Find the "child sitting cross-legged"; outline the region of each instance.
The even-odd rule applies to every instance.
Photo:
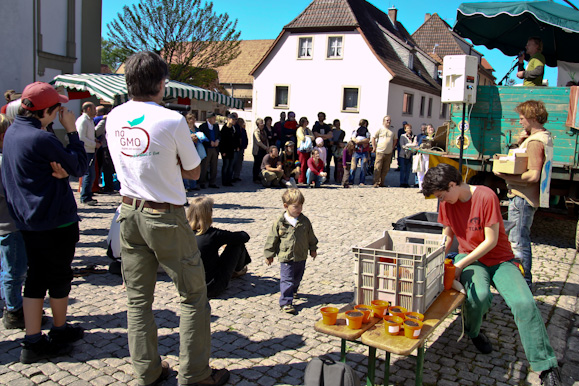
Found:
[[[274,223],[266,240],[264,251],[267,265],[271,265],[276,255],[280,262],[280,294],[279,304],[283,312],[293,314],[297,313],[292,303],[297,296],[298,289],[304,273],[308,252],[313,259],[317,256],[317,245],[318,241],[314,233],[311,221],[301,212],[305,200],[303,195],[298,189],[290,188],[283,193],[282,199],[285,211]]]
[[[233,232],[212,227],[212,212],[214,200],[204,195],[193,199],[187,212],[187,218],[192,229],[196,234],[196,241],[204,264],[207,288],[207,297],[212,298],[218,297],[228,286],[230,279],[244,275],[247,271],[247,265],[252,261],[245,246],[251,237],[244,231]],[[219,249],[225,245],[225,249],[219,255]]]

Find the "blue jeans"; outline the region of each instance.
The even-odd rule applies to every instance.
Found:
[[[232,182],[234,167],[235,158],[222,158],[222,184],[225,185],[231,184]]]
[[[0,287],[1,297],[5,302],[7,311],[15,311],[22,308],[22,288],[26,277],[27,269],[27,260],[26,249],[22,235],[19,231],[0,236],[0,264],[1,262]]]
[[[488,267],[477,261],[472,263],[463,270],[460,279],[465,288],[467,297],[463,306],[465,332],[470,338],[478,337],[484,314],[490,309],[493,296],[489,286],[493,285],[501,295],[512,312],[526,356],[534,371],[543,371],[557,366],[557,359],[550,343],[543,319],[531,292],[528,288],[519,270],[513,263],[509,261]],[[467,254],[460,254],[455,257],[455,262],[462,260]]]
[[[401,163],[400,164],[400,185],[406,184],[407,186],[412,164],[412,158],[408,159],[404,158],[400,158]]]
[[[92,200],[92,186],[94,182],[96,172],[95,174],[94,159],[95,153],[87,153],[88,163],[88,168],[86,172],[83,176],[80,201],[83,202]]]
[[[531,289],[532,277],[531,271],[532,265],[532,253],[531,246],[530,231],[533,221],[534,215],[537,209],[533,207],[523,198],[516,196],[509,200],[508,215],[508,220],[516,224],[509,234],[509,239],[515,258],[521,261],[525,272],[525,280]]]
[[[315,187],[320,187],[321,184],[325,182],[326,178],[315,174],[308,168],[306,172],[306,176],[307,184],[309,185],[313,182],[315,183]]]
[[[366,159],[366,153],[362,153],[354,152],[351,163],[350,181],[349,179],[350,184],[354,184],[356,171],[358,162],[360,159],[360,172],[359,183],[364,185],[365,180],[367,164]]]
[[[304,261],[294,262],[280,263],[280,294],[279,305],[282,307],[289,304],[292,304],[293,300],[293,295],[297,292],[305,270],[306,260],[302,260]]]

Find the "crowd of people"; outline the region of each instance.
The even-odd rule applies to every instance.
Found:
[[[79,118],[61,105],[69,100],[47,83],[35,82],[24,89],[13,121],[0,113],[1,176],[0,197],[0,235],[2,258],[2,292],[6,307],[3,319],[6,328],[25,328],[20,361],[26,364],[71,353],[73,342],[83,338],[84,328],[67,322],[68,297],[72,288],[72,262],[79,236],[77,205],[67,177],[83,177],[80,203],[93,206],[94,160],[101,147],[104,166],[109,159],[120,183],[121,204],[118,217],[124,282],[127,296],[127,337],[135,375],[138,385],[157,385],[169,376],[171,366],[159,356],[155,319],[152,307],[158,266],[162,267],[174,283],[180,299],[179,385],[223,385],[229,380],[229,370],[210,368],[211,335],[209,299],[223,293],[232,278],[244,275],[251,260],[245,244],[251,239],[246,232],[232,232],[212,227],[213,199],[202,195],[187,203],[186,189],[216,188],[218,156],[222,158],[221,185],[228,187],[241,180],[244,154],[249,142],[244,120],[231,112],[220,129],[213,113],[197,128],[195,114],[180,115],[161,106],[169,68],[159,55],[147,51],[134,54],[124,63],[130,101],[108,112],[86,101]],[[507,181],[510,191],[509,217],[517,224],[507,239],[497,197],[489,188],[465,184],[459,171],[446,164],[429,169],[428,158],[416,153],[416,148],[432,146],[435,129],[425,123],[417,136],[406,121],[396,136],[391,129],[391,116],[385,116],[381,126],[372,132],[366,119],[362,119],[348,142],[338,119],[327,125],[323,111],[311,130],[306,116],[297,120],[294,112],[280,114],[280,121],[272,125],[272,118],[257,119],[253,135],[253,180],[267,187],[286,187],[281,198],[284,210],[271,226],[264,248],[265,263],[270,265],[276,256],[280,263],[280,310],[295,315],[294,303],[304,272],[307,257],[317,257],[318,242],[311,222],[302,212],[305,199],[297,184],[314,188],[330,181],[332,162],[334,166],[333,181],[347,188],[356,182],[364,185],[368,167],[372,164],[374,188],[383,186],[396,148],[402,187],[407,186],[411,169],[416,172],[420,191],[426,196],[434,195],[441,201],[439,217],[447,237],[447,253],[454,237],[458,238],[460,254],[455,257],[456,277],[466,287],[465,331],[482,354],[490,353],[493,347],[481,328],[482,320],[491,303],[490,282],[498,289],[513,312],[528,360],[546,385],[560,385],[557,361],[530,289],[531,278],[530,228],[535,210],[549,197],[539,188],[550,173],[553,140],[543,126],[548,115],[542,102],[528,101],[516,107],[527,135],[519,146],[533,156],[528,171],[519,176],[496,174]],[[49,293],[53,323],[47,335],[42,333],[44,297]],[[57,117],[65,130],[68,143],[65,147],[49,128]],[[521,276],[512,259],[520,258],[528,275]],[[148,134],[136,139],[141,130],[130,130],[137,125]]]

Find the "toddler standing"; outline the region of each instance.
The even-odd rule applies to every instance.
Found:
[[[276,255],[280,262],[280,295],[279,304],[282,311],[292,314],[296,314],[296,310],[292,304],[294,298],[297,298],[297,292],[304,273],[308,252],[313,259],[317,256],[317,245],[318,241],[314,233],[310,220],[301,212],[305,199],[302,193],[297,189],[286,189],[282,197],[283,204],[286,211],[275,221],[267,238],[264,250],[267,265],[271,265]]]

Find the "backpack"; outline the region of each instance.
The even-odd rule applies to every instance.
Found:
[[[320,356],[322,357],[317,357],[310,361],[305,371],[305,386],[361,386],[360,380],[354,370],[348,365],[341,362],[337,362],[326,356]]]

